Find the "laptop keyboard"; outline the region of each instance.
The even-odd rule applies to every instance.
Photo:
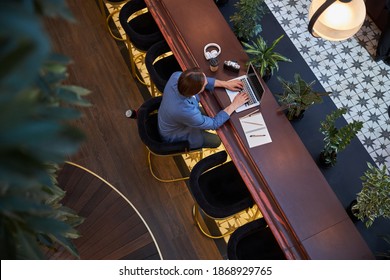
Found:
[[[240,79],[243,84],[243,91],[249,94],[249,98],[248,102],[245,103],[247,106],[253,104],[257,102],[257,99],[254,94],[251,88],[247,79],[246,78]]]

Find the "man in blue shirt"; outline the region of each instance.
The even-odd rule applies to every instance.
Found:
[[[214,117],[210,117],[201,113],[199,105],[199,98],[198,94],[206,90],[213,91],[214,87],[221,87],[236,91],[240,91],[243,86],[239,80],[223,81],[208,77],[198,68],[193,68],[182,72],[177,72],[173,73],[165,86],[161,104],[159,109],[158,116],[159,131],[164,141],[173,142],[188,140],[192,149],[203,147],[208,148],[217,148],[221,143],[219,137],[215,134],[204,131],[207,130],[215,130],[225,123],[236,109],[248,101],[248,94],[240,92],[229,106],[222,110]]]

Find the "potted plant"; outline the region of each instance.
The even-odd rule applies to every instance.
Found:
[[[262,31],[261,22],[262,18],[268,11],[267,7],[264,4],[264,0],[240,0],[234,4],[236,10],[234,14],[230,17],[230,21],[233,26],[233,30],[237,37],[242,41],[248,41],[255,36],[256,36]]]
[[[259,35],[256,40],[251,43],[242,42],[245,50],[249,55],[250,61],[258,70],[260,75],[265,81],[269,80],[275,69],[278,71],[279,67],[278,63],[282,61],[287,62],[291,62],[291,60],[280,54],[274,51],[276,46],[285,35],[280,35],[269,47],[264,39]]]
[[[311,88],[315,81],[313,81],[308,84],[301,78],[299,74],[294,74],[294,82],[290,82],[286,81],[279,77],[278,78],[281,84],[284,91],[282,95],[277,95],[279,103],[281,106],[279,110],[286,110],[286,115],[289,120],[297,120],[302,118],[305,111],[307,109],[314,104],[323,102],[322,96],[329,95],[329,93],[325,92],[324,93],[315,91]]]
[[[361,129],[363,125],[363,122],[355,120],[340,128],[336,128],[335,121],[340,117],[347,111],[346,108],[338,108],[326,117],[325,121],[321,122],[320,131],[324,136],[324,147],[320,154],[319,161],[324,167],[330,167],[335,165],[337,161],[337,155],[340,151],[344,150],[351,141]]]
[[[361,178],[362,182],[362,190],[357,194],[356,203],[352,206],[352,210],[355,216],[360,220],[364,222],[367,228],[371,226],[377,217],[390,218],[390,177],[387,172],[385,164],[382,168],[378,168],[367,162],[368,168]]]

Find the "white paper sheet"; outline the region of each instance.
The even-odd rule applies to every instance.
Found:
[[[240,121],[248,143],[250,148],[266,144],[272,142],[270,135],[265,122],[261,113],[255,113],[249,116],[240,118]]]

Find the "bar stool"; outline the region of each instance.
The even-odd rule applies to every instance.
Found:
[[[146,9],[147,7],[143,0],[131,0],[122,7],[119,13],[119,19],[122,27],[126,34],[126,41],[128,45],[129,54],[130,58],[131,70],[133,77],[138,79],[142,84],[147,85],[143,80],[136,72],[136,62],[139,58],[141,63],[144,63],[144,59],[147,51],[152,45],[164,39],[162,34],[157,25],[150,12]],[[138,56],[135,54],[133,48],[139,52]]]
[[[228,154],[224,151],[221,151],[204,158],[194,165],[190,175],[189,186],[195,202],[193,209],[193,218],[195,223],[203,234],[208,237],[213,239],[222,238],[233,233],[235,228],[231,228],[225,233],[219,235],[209,234],[202,226],[199,220],[200,210],[206,215],[217,223],[221,220],[231,217],[242,211],[246,210],[254,206],[254,202],[245,184],[232,161],[225,163]]]
[[[149,74],[151,83],[151,91],[152,95],[156,96],[163,93],[166,84],[172,74],[177,71],[181,71],[181,67],[172,53],[169,46],[165,40],[156,43],[150,47],[146,54],[145,60],[145,64]]]
[[[164,142],[161,138],[158,127],[158,110],[162,100],[162,96],[157,96],[145,101],[137,111],[137,122],[139,137],[145,145],[147,149],[148,164],[151,173],[154,178],[162,182],[173,182],[190,179],[187,177],[181,177],[170,179],[166,178],[162,178],[156,175],[153,169],[152,158],[155,157],[170,157],[179,155],[197,153],[201,159],[203,156],[203,148],[195,149],[190,149],[189,141],[183,141],[171,143]]]
[[[105,18],[104,19],[106,23],[106,26],[111,36],[116,40],[121,41],[125,41],[126,39],[119,37],[116,36],[111,29],[109,24],[111,19],[113,19],[114,15],[115,15],[119,12],[122,5],[129,1],[130,0],[99,0],[99,3],[100,9]],[[107,16],[105,16],[105,4],[110,4],[112,7],[112,12],[109,12]]]
[[[244,225],[238,228],[230,237],[227,246],[227,255],[229,260],[282,260],[286,258],[266,222],[264,218],[260,218]]]

